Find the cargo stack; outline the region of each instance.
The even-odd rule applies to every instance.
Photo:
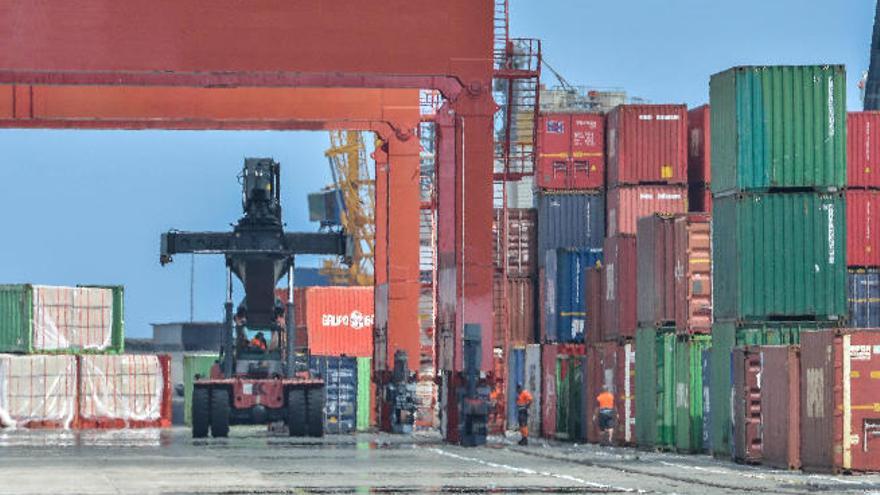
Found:
[[[710,386],[712,452],[719,457],[735,457],[747,462],[757,462],[759,439],[745,431],[762,431],[754,412],[760,398],[753,390],[754,359],[748,365],[750,346],[732,352],[738,343],[778,341],[784,343],[804,342],[805,328],[837,327],[846,317],[846,177],[845,72],[842,66],[802,66],[737,67],[712,76],[710,84],[713,215],[714,318]]]
[[[59,428],[127,428],[166,427],[171,425],[171,397],[170,358],[166,355],[124,355],[124,292],[122,286],[102,287],[93,286],[61,287],[23,284],[19,285],[0,285],[0,409],[0,427]]]
[[[880,112],[854,112],[847,115],[847,241],[848,297],[851,326],[862,328],[880,328],[880,154]]]
[[[711,111],[709,105],[703,105],[688,111],[688,206],[690,212],[702,212],[711,213],[712,209],[711,182],[711,132],[710,119]]]

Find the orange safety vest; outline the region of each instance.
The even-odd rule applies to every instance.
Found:
[[[264,351],[266,350],[266,346],[263,342],[263,341],[255,337],[255,338],[252,339],[251,344],[254,347],[256,347]]]
[[[516,402],[517,406],[528,406],[532,403],[533,399],[532,395],[527,390],[523,389],[518,396]]]
[[[611,393],[606,391],[599,394],[596,398],[600,409],[614,409],[614,395]]]

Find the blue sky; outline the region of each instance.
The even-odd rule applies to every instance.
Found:
[[[326,134],[302,132],[10,131],[0,131],[0,206],[4,242],[0,243],[0,282],[9,283],[27,282],[44,284],[117,283],[127,285],[126,314],[128,336],[149,336],[149,323],[185,319],[189,316],[189,257],[180,257],[175,264],[161,268],[158,263],[159,234],[169,228],[224,230],[240,215],[239,187],[235,179],[244,156],[272,156],[283,164],[285,218],[290,230],[314,230],[307,218],[306,195],[331,181],[323,153],[328,141]],[[708,75],[737,64],[845,63],[849,70],[849,109],[859,109],[857,79],[867,67],[874,2],[870,0],[823,1],[817,0],[739,0],[731,3],[700,0],[617,0],[610,2],[579,0],[511,0],[513,36],[542,38],[545,58],[573,84],[620,88],[655,102],[682,102],[694,106],[708,101]],[[196,320],[221,319],[224,271],[222,260],[215,256],[196,259]],[[548,73],[544,80],[550,85],[557,84]]]

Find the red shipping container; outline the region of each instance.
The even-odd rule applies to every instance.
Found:
[[[556,434],[557,397],[556,390],[556,364],[558,353],[558,345],[554,344],[542,344],[542,371],[541,398],[541,415],[542,435],[546,438],[554,439]]]
[[[675,325],[678,332],[687,334],[700,333],[705,334],[711,332],[713,318],[712,309],[712,271],[711,216],[703,213],[693,213],[676,217],[674,221],[675,247],[674,273],[675,301],[674,305]]]
[[[796,346],[761,346],[760,350],[761,356],[761,388],[765,391],[761,395],[761,423],[763,464],[783,469],[800,469],[800,348]]]
[[[502,278],[497,276],[494,280],[494,294],[493,301],[495,330],[494,335],[496,348],[504,345],[504,332],[505,324],[509,331],[510,345],[523,346],[535,342],[536,303],[535,298],[535,281],[531,278],[509,278],[507,282],[507,318],[502,311]]]
[[[687,150],[687,105],[619,105],[608,114],[607,122],[608,186],[647,184],[687,184],[687,167],[688,163]]]
[[[710,119],[710,105],[703,105],[688,111],[688,184],[709,184],[711,180],[711,142]]]
[[[848,179],[847,183],[849,187],[880,188],[880,112],[874,111],[870,112],[852,112],[847,114],[847,140],[848,144],[847,155],[847,171]]]
[[[605,321],[604,312],[604,299],[605,295],[604,282],[603,267],[590,267],[585,272],[585,299],[587,306],[590,310],[586,313],[585,332],[585,341],[589,343],[597,343],[602,341],[604,333],[603,326]]]
[[[538,149],[538,169],[536,173],[536,184],[540,189],[555,190],[573,190],[600,189],[604,187],[605,155],[604,116],[599,114],[543,114],[539,116]]]
[[[712,213],[712,196],[710,186],[704,183],[691,183],[688,188],[688,210],[691,212],[701,212]]]
[[[81,355],[79,359],[78,427],[83,429],[94,428],[154,428],[171,426],[172,398],[170,372],[170,355]]]
[[[605,264],[603,268],[605,292],[603,314],[605,321],[603,326],[604,334],[603,340],[615,340],[622,337],[629,338],[634,338],[637,324],[637,262],[636,239],[634,235],[605,238],[604,247]]]
[[[507,216],[507,272],[509,276],[520,277],[535,276],[537,267],[537,211],[533,209],[507,209]],[[496,272],[501,272],[503,268],[502,262],[504,247],[499,232],[499,227],[502,223],[504,210],[495,208],[493,226],[493,250]]]
[[[295,289],[295,305],[297,336],[297,347],[307,345],[310,354],[328,356],[373,357],[373,329],[375,320],[373,287],[309,287]],[[304,336],[306,341],[299,344]],[[410,358],[411,364],[414,358]]]
[[[733,426],[733,456],[736,461],[747,463],[759,463],[762,459],[763,439],[761,431],[761,359],[759,349],[755,347],[733,348],[733,400],[732,404]]]
[[[801,458],[803,470],[813,471],[852,472],[880,471],[880,329],[848,329],[835,331],[801,332]]]
[[[636,419],[635,400],[635,343],[632,339],[616,345],[617,356],[615,360],[616,365],[614,383],[618,423],[613,433],[613,440],[618,445],[635,445],[635,423]]]
[[[584,367],[585,401],[584,409],[587,423],[585,428],[587,441],[591,443],[598,443],[602,440],[596,419],[597,407],[596,398],[605,386],[613,391],[614,385],[614,375],[616,368],[615,362],[617,355],[615,342],[590,343],[586,349],[586,366]]]
[[[72,355],[0,355],[0,429],[11,427],[40,428],[68,428],[74,425],[77,410],[78,376],[77,357]]]
[[[851,189],[846,192],[847,212],[847,265],[854,267],[880,267],[880,191]]]
[[[686,186],[666,186],[644,185],[615,188],[608,192],[606,202],[606,213],[607,236],[612,237],[622,234],[636,234],[637,228],[637,219],[654,214],[672,215],[688,211]]]

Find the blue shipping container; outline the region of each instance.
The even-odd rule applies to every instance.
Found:
[[[875,270],[851,270],[848,274],[848,300],[851,326],[858,328],[875,328],[880,327],[880,271]]]
[[[553,298],[545,302],[554,309],[547,312],[548,325],[547,338],[555,338],[555,342],[564,343],[583,343],[587,311],[585,294],[586,270],[602,262],[603,254],[601,249],[559,249],[547,253],[547,265],[545,269],[548,286],[550,281],[555,279],[555,289],[546,291],[547,298]]]
[[[309,362],[311,373],[325,380],[325,402],[324,417],[325,432],[329,434],[339,434],[352,433],[356,431],[357,423],[358,370],[356,357],[317,356],[311,356]]]
[[[511,349],[510,357],[508,361],[508,429],[518,428],[518,422],[516,405],[517,391],[517,385],[521,384],[525,385],[525,349]]]
[[[591,249],[602,249],[605,229],[605,195],[601,193],[538,193],[538,260],[540,267],[544,267],[546,252],[560,248]]]

